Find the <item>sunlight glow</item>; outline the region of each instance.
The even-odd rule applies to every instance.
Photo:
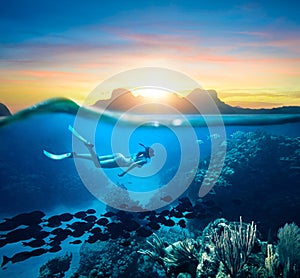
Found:
[[[132,93],[136,96],[141,96],[145,98],[152,99],[157,99],[155,100],[162,99],[166,99],[170,94],[171,93],[167,91],[159,88],[141,88],[136,90]]]

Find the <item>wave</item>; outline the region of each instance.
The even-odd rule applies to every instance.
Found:
[[[195,126],[213,126],[222,125],[222,124],[231,126],[238,125],[244,126],[273,125],[300,122],[300,114],[263,114],[235,114],[213,115],[209,115],[191,114],[187,115],[167,114],[136,114],[130,113],[96,109],[89,107],[82,107],[72,100],[65,98],[52,98],[20,111],[10,116],[0,118],[0,127],[18,121],[23,120],[29,117],[40,114],[63,113],[96,119],[98,118],[105,119],[105,121],[115,123],[117,122],[126,125],[141,125],[157,127],[160,126],[186,126],[190,125]]]

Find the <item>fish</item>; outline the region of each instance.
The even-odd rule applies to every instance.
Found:
[[[98,234],[102,233],[102,229],[98,227],[96,227],[92,229],[91,228],[90,233],[94,234]]]
[[[138,218],[141,219],[145,219],[145,218],[155,214],[155,212],[151,211],[142,211],[144,212],[139,212],[138,214]]]
[[[211,139],[215,140],[220,138],[221,136],[217,133],[213,133],[215,134],[212,134],[208,136],[207,135],[207,140],[213,140]]]
[[[65,213],[58,215],[58,217],[61,222],[67,222],[73,219],[73,215],[69,213]]]
[[[17,262],[20,262],[28,259],[35,256],[39,256],[43,254],[47,253],[48,250],[46,249],[40,248],[32,251],[28,251],[20,252],[15,254],[10,258],[6,256],[3,256],[3,258],[2,262],[1,267],[5,266],[6,264],[10,262],[13,264]]]
[[[77,221],[79,222],[75,222],[71,224],[67,224],[67,228],[69,228],[76,231],[76,230],[87,231],[88,231],[93,227],[94,223],[82,221]]]
[[[160,215],[157,217],[157,222],[163,224],[167,223],[166,222],[166,218],[164,216]]]
[[[64,230],[61,228],[57,228],[53,230],[50,232],[50,234],[57,235]]]
[[[75,212],[74,217],[77,218],[82,219],[86,217],[87,215],[88,214],[84,211],[80,211],[76,213]]]
[[[69,242],[69,244],[78,245],[76,244],[80,244],[83,242],[80,240],[76,240]]]
[[[90,222],[75,222],[71,224],[67,224],[67,228],[69,228],[73,230],[71,233],[72,236],[75,237],[79,237],[83,236],[83,234],[91,229],[94,225],[94,223]]]
[[[53,216],[49,218],[48,218],[47,222],[49,222],[44,226],[52,227],[50,228],[58,227],[62,225],[60,218],[58,215],[54,215],[56,216]]]
[[[134,220],[132,219],[124,223],[124,229],[129,232],[131,232],[137,230],[140,226],[140,224]]]
[[[34,212],[27,213],[23,213],[18,215],[11,218],[5,218],[5,221],[1,223],[0,224],[0,231],[7,231],[12,230],[22,225],[23,225],[27,226],[40,224],[40,223],[44,221],[42,219],[45,215],[45,213],[41,211],[32,211]]]
[[[137,235],[143,237],[148,237],[152,235],[153,233],[151,230],[147,229],[144,227],[140,227],[136,232]]]
[[[43,228],[38,225],[33,225],[35,226],[29,226],[25,228],[20,228],[12,231],[6,234],[4,239],[6,243],[14,243],[19,242],[23,240],[28,240],[36,236],[38,236],[38,234],[41,230]]]
[[[163,224],[166,226],[171,227],[175,225],[175,222],[171,219],[167,219],[165,223]]]
[[[169,210],[163,210],[163,211],[159,213],[159,215],[163,216],[166,217],[164,216],[169,216],[170,213]]]
[[[62,250],[61,246],[57,245],[54,246],[49,249],[48,248],[48,252],[55,253],[60,251],[61,250]]]
[[[79,238],[83,236],[85,232],[84,230],[76,230],[72,232],[71,236],[77,238]]]
[[[35,239],[29,242],[22,242],[23,247],[24,246],[28,246],[34,248],[41,247],[45,245],[46,244],[45,240],[41,239]]]
[[[184,218],[188,219],[192,219],[196,217],[196,214],[193,212],[189,212],[185,214],[184,213]]]
[[[97,211],[93,209],[89,209],[85,211],[85,213],[90,214],[95,214],[96,212]]]
[[[72,235],[72,231],[69,229],[61,229],[61,230],[56,232],[56,234],[53,238],[54,241],[56,241],[60,242],[65,240],[68,236]]]
[[[110,211],[109,211],[104,214],[102,215],[105,217],[111,217],[115,216],[115,213]]]
[[[180,199],[179,198],[179,203],[175,208],[175,210],[182,213],[187,212],[192,212],[193,210],[193,206],[189,199],[190,198],[185,197]]]
[[[114,215],[118,217],[116,218],[122,221],[127,221],[128,219],[132,219],[133,217],[133,215],[124,211],[119,211]]]
[[[107,241],[108,240],[110,236],[109,233],[103,233],[99,235],[98,236],[99,240],[102,241]]]
[[[168,203],[172,201],[173,199],[170,195],[166,195],[168,196],[165,196],[161,198],[159,198],[163,201],[167,202]]]
[[[111,238],[114,239],[119,238],[117,237],[121,237],[124,232],[124,224],[120,222],[114,222],[107,224],[107,226],[106,226]]]
[[[186,228],[186,224],[185,220],[181,219],[182,220],[178,220],[180,221],[176,224],[178,225],[182,228]]]
[[[153,230],[159,230],[160,228],[160,226],[157,222],[151,221],[146,225],[148,226]]]
[[[85,221],[92,223],[96,222],[97,218],[97,217],[93,215],[88,215],[90,216],[86,216],[86,217],[82,219]]]
[[[196,140],[196,141],[199,145],[204,144],[204,141],[200,139]]]
[[[91,244],[92,244],[99,240],[98,236],[96,235],[90,235],[87,240],[84,241]]]
[[[108,224],[109,222],[110,221],[106,218],[101,218],[97,220],[96,223],[101,226],[104,226]]]
[[[34,235],[33,238],[38,239],[43,239],[49,236],[50,234],[50,232],[44,231],[40,231],[39,233]]]
[[[172,209],[170,212],[170,216],[173,217],[178,218],[182,218],[183,217],[183,213],[179,211],[175,210],[177,209]]]

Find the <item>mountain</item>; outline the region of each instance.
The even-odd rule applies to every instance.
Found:
[[[1,103],[0,104],[0,117],[5,116],[10,116],[12,115],[7,106]]]
[[[110,100],[99,100],[91,107],[95,108],[106,109],[114,111],[127,111],[132,109],[132,112],[137,114],[141,113],[143,114],[147,113],[152,114],[163,114],[170,113],[168,106],[172,108],[173,112],[177,109],[180,113],[187,114],[198,114],[199,112],[203,114],[215,114],[216,110],[213,107],[213,102],[219,110],[221,114],[300,114],[300,106],[291,106],[268,109],[255,109],[236,107],[230,106],[219,99],[216,90],[207,90],[195,89],[186,97],[182,97],[174,93],[170,93],[166,102],[160,99],[150,103],[148,99],[141,96],[134,96],[129,90],[119,88],[113,91]],[[194,103],[197,107],[197,109],[195,108]]]

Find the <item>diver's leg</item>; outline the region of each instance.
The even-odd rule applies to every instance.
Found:
[[[73,127],[69,125],[68,128],[76,138],[83,142],[87,148],[91,156],[91,159],[94,163],[97,168],[99,168],[101,167],[99,162],[98,157],[93,148],[95,146],[89,142],[76,131]]]
[[[100,164],[102,168],[118,168],[119,166],[116,161],[115,159],[108,159],[100,161]]]
[[[82,142],[88,147],[93,147],[94,145],[92,144],[83,137],[70,125],[68,127],[69,131],[71,131],[74,136]]]
[[[86,145],[93,161],[95,166],[98,168],[100,168],[101,167],[99,161],[98,157],[93,148],[93,146],[88,146]]]
[[[89,154],[78,154],[74,152],[72,154],[73,159],[74,158],[78,158],[83,159],[90,160],[92,161],[93,159],[91,155]]]
[[[117,157],[115,156],[117,155],[114,154],[110,155],[98,156],[98,160],[101,162],[107,160],[115,159]]]

